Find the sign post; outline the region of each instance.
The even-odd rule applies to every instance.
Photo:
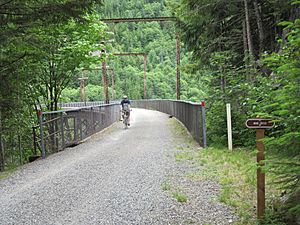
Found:
[[[256,146],[258,151],[257,154],[257,162],[258,166],[257,171],[257,217],[260,218],[264,215],[265,207],[265,174],[262,170],[261,168],[264,164],[260,162],[265,159],[264,158],[264,145],[262,141],[264,137],[265,129],[274,127],[274,123],[272,120],[268,119],[254,118],[256,119],[248,119],[246,122],[246,126],[249,128],[256,129]]]

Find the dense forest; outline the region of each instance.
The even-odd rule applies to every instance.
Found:
[[[1,47],[0,62],[0,134],[1,143],[11,143],[11,151],[4,152],[1,145],[0,157],[9,159],[5,165],[0,165],[0,171],[27,161],[27,157],[32,154],[31,128],[36,122],[36,110],[52,111],[58,109],[58,102],[80,101],[79,78],[85,76],[85,92],[87,101],[98,101],[104,99],[101,69],[101,63],[106,59],[110,81],[109,88],[110,99],[119,99],[125,94],[132,99],[143,99],[144,65],[142,56],[116,56],[115,53],[147,53],[147,99],[176,99],[176,32],[181,36],[181,94],[180,99],[195,102],[206,101],[208,141],[209,146],[227,146],[226,121],[226,103],[230,103],[232,107],[234,147],[253,149],[255,145],[254,132],[245,127],[245,122],[248,118],[259,117],[269,118],[275,121],[275,127],[267,131],[268,138],[264,140],[268,153],[266,170],[275,174],[283,192],[291,199],[278,214],[284,212],[283,218],[300,215],[299,195],[300,163],[300,20],[299,0],[231,0],[97,0],[77,1],[73,0],[43,1],[26,0],[6,1],[0,2],[0,43]],[[100,19],[119,18],[163,17],[176,17],[178,21],[104,24]],[[100,50],[103,54],[99,55],[90,54]],[[112,74],[114,78],[114,91],[112,87]]]

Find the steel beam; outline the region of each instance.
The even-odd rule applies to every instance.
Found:
[[[115,23],[132,22],[151,22],[158,21],[156,22],[163,21],[175,21],[178,19],[175,17],[151,17],[147,18],[122,18],[104,19],[100,20],[106,23]]]
[[[142,56],[146,54],[144,53],[113,53],[113,55],[120,56]]]

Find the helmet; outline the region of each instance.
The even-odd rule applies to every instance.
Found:
[[[127,99],[128,98],[125,94],[123,97],[123,99]]]

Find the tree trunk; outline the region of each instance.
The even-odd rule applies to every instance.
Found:
[[[253,62],[254,60],[254,49],[252,39],[252,35],[250,23],[249,9],[248,4],[248,0],[244,0],[245,10],[246,27],[247,33],[247,38],[249,53],[250,58],[250,62]]]
[[[1,108],[0,110],[0,172],[3,171],[4,171],[4,165],[5,161],[4,158],[4,149],[2,141],[2,128],[1,113]]]
[[[263,28],[262,18],[261,17],[261,13],[259,9],[257,0],[253,0],[254,9],[256,18],[257,25],[259,33],[259,49],[260,53],[262,53],[264,49],[264,45],[265,35]]]
[[[243,39],[244,55],[245,60],[246,62],[246,58],[248,57],[248,49],[249,51],[248,47],[247,38],[246,21],[244,19],[243,22]]]
[[[221,83],[221,87],[223,95],[222,95],[223,97],[224,102],[226,98],[226,76],[225,69],[223,68],[221,68],[221,72],[222,71],[220,79]]]

